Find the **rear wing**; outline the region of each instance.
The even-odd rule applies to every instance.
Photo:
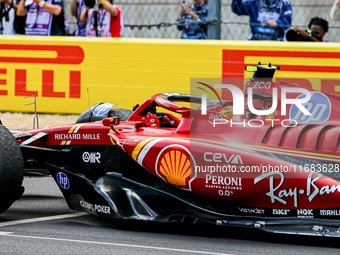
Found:
[[[280,67],[278,66],[271,65],[271,63],[270,63],[267,65],[261,65],[261,62],[259,62],[258,65],[248,66],[244,67],[247,72],[254,72],[253,76],[252,76],[251,80],[272,80],[276,70],[280,70]]]

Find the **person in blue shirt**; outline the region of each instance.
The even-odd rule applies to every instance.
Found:
[[[250,39],[253,40],[275,40],[280,41],[284,40],[285,30],[291,26],[292,18],[292,8],[291,4],[289,0],[248,0],[244,1],[240,0],[233,0],[231,6],[233,12],[238,15],[250,15],[250,24],[252,35]]]
[[[208,14],[208,7],[207,3],[203,0],[194,0],[194,4],[190,6],[186,3],[182,3],[180,10],[180,18],[178,21],[180,21],[184,23],[179,25],[176,27],[181,31],[182,31],[180,39],[207,39],[207,24],[198,23],[207,18]]]

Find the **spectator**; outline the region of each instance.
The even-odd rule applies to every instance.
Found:
[[[178,25],[177,28],[182,31],[180,39],[207,39],[207,24],[197,23],[207,18],[208,14],[208,7],[207,3],[203,0],[194,0],[194,4],[190,6],[185,2],[181,5],[180,12],[180,19],[177,21],[182,21],[185,23],[182,25]],[[194,20],[197,21],[198,22],[194,22]]]
[[[238,15],[246,15],[250,16],[250,24],[252,35],[250,39],[253,40],[272,40],[283,41],[285,33],[284,35],[285,30],[291,26],[292,16],[292,8],[291,4],[289,0],[247,0],[243,2],[240,0],[233,0],[231,5],[232,11]]]
[[[307,31],[301,28],[296,27],[292,29],[303,38],[299,39],[290,39],[287,31],[287,40],[290,41],[310,41],[323,42],[325,34],[328,32],[329,26],[328,28],[328,23],[327,21],[323,19],[318,17],[313,17],[310,21],[308,25],[309,31]],[[329,41],[327,40],[325,40],[325,41]]]
[[[71,15],[75,17],[77,20],[77,24],[75,32],[75,36],[85,36],[86,32],[85,27],[85,23],[79,21],[79,18],[81,13],[85,7],[85,0],[79,0],[79,2],[76,1],[78,0],[71,0],[70,9],[71,7]]]
[[[111,0],[101,0],[98,8],[97,15],[97,21],[98,37],[121,37],[123,30],[123,22],[122,15],[121,11],[118,6],[112,4]],[[86,23],[86,36],[92,37],[96,37],[96,30],[94,26],[95,23],[94,18],[94,9],[86,6],[82,11],[79,18],[80,22]]]
[[[26,16],[27,14],[26,20],[25,35],[45,35],[47,36],[52,35],[54,36],[59,35],[66,35],[68,31],[68,24],[65,16],[63,10],[63,0],[47,0],[46,2],[43,0],[35,0],[31,1],[27,0],[21,0],[18,6],[17,15],[20,16]]]
[[[331,9],[330,14],[330,18],[334,21],[339,21],[340,19],[340,0],[335,0],[335,1]]]
[[[16,10],[17,12],[18,5],[17,5],[20,0],[1,0],[0,12],[1,12],[2,17],[0,27],[0,34],[24,34],[25,22],[25,17],[18,17],[16,14]]]

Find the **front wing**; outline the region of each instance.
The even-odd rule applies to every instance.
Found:
[[[152,221],[163,222],[189,222],[194,223],[201,221],[228,227],[232,226],[254,228],[273,233],[306,235],[336,237],[340,237],[340,221],[337,219],[327,219],[287,217],[258,217],[243,215],[237,215],[233,214],[239,209],[237,204],[230,202],[228,213],[221,213],[219,208],[206,208],[192,201],[192,198],[186,199],[182,197],[165,190],[149,186],[124,177],[119,173],[110,172],[99,178],[95,183],[80,174],[75,174],[53,165],[50,165],[50,171],[64,196],[70,208],[75,210],[84,211],[94,215],[120,219]],[[254,210],[268,210],[268,208],[254,208]]]

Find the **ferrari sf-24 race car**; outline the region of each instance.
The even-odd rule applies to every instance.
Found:
[[[202,221],[224,226],[235,226],[250,227],[277,233],[340,236],[340,118],[340,98],[334,95],[323,93],[285,82],[275,83],[272,79],[278,66],[260,65],[247,66],[245,70],[254,72],[252,78],[246,82],[243,97],[233,101],[221,99],[219,95],[214,98],[198,95],[167,93],[154,95],[132,111],[116,108],[110,103],[101,103],[91,107],[82,114],[74,124],[43,128],[11,134],[4,126],[0,126],[1,159],[0,164],[1,212],[5,211],[16,200],[20,198],[24,190],[22,186],[23,175],[52,175],[71,209],[87,212],[94,215],[122,219],[165,222]],[[243,106],[244,114],[236,114],[236,106],[240,106],[240,101]],[[205,90],[214,88],[202,82]]]

